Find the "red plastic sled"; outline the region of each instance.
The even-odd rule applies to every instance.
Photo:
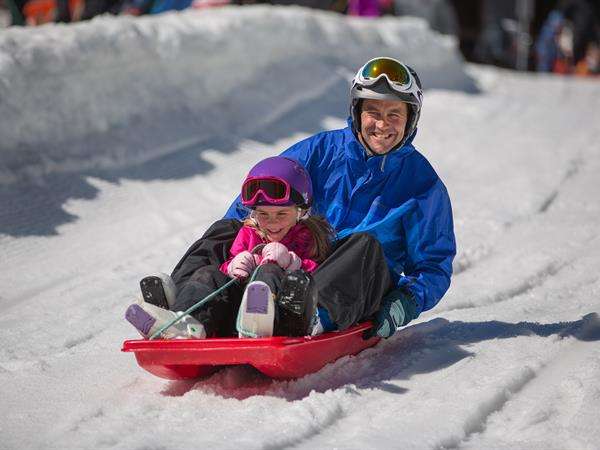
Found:
[[[228,338],[213,338],[197,340],[133,340],[125,341],[122,348],[123,352],[134,352],[139,365],[154,375],[171,380],[192,379],[207,375],[225,366],[248,364],[270,377],[280,379],[289,379],[296,378],[318,371],[327,364],[347,355],[354,355],[376,344],[380,339],[376,337],[366,340],[362,338],[363,332],[371,327],[371,323],[366,322],[340,332],[331,332],[313,337],[277,337],[250,339]]]

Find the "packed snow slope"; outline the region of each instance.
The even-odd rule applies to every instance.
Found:
[[[438,36],[416,19],[357,20],[296,8],[248,7],[140,19],[102,18],[83,24],[0,31],[0,400],[0,449],[152,448],[345,449],[597,449],[600,441],[600,318],[600,183],[596,180],[600,167],[600,86],[597,82],[518,73],[463,65],[452,39]],[[364,59],[383,53],[407,60],[422,72],[426,87],[424,108],[416,143],[445,181],[453,201],[458,248],[452,287],[440,304],[388,340],[354,357],[345,358],[297,381],[272,381],[247,368],[230,368],[197,382],[170,382],[148,375],[137,366],[132,355],[118,352],[123,340],[137,337],[122,315],[137,293],[137,280],[148,272],[170,271],[190,244],[224,211],[251,164],[316,131],[345,125],[348,79]]]

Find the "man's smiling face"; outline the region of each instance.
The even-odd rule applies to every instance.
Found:
[[[408,119],[408,105],[402,101],[365,99],[362,104],[360,116],[361,124],[361,128],[360,137],[363,144],[366,144],[373,153],[381,155],[387,153],[399,143],[404,136],[405,127]]]

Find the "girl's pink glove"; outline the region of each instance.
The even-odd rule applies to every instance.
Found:
[[[248,251],[243,251],[235,256],[231,261],[228,266],[227,272],[230,277],[235,278],[247,278],[252,272],[256,267],[256,262],[254,256]]]
[[[262,264],[269,262],[275,263],[285,270],[290,263],[290,253],[285,245],[284,245],[279,242],[271,242],[266,244],[262,251]]]
[[[290,256],[290,262],[286,270],[291,272],[292,271],[300,269],[302,265],[302,260],[295,252],[291,251],[289,252]]]
[[[262,251],[262,263],[272,262],[275,263],[285,270],[295,270],[300,268],[301,264],[301,260],[294,252],[288,251],[286,246],[278,242],[273,242],[266,244]]]

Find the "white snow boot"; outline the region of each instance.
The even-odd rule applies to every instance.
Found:
[[[244,293],[238,314],[237,324],[237,328],[240,338],[245,337],[269,337],[273,336],[274,319],[275,315],[274,297],[268,285],[261,281],[255,281],[248,284]]]
[[[145,337],[148,338],[158,331],[162,327],[184,313],[178,312],[170,311],[149,303],[141,302],[129,306],[125,314],[126,319]],[[192,316],[188,315],[161,333],[161,339],[186,338],[194,338],[201,339],[206,338],[206,333],[203,325]]]

